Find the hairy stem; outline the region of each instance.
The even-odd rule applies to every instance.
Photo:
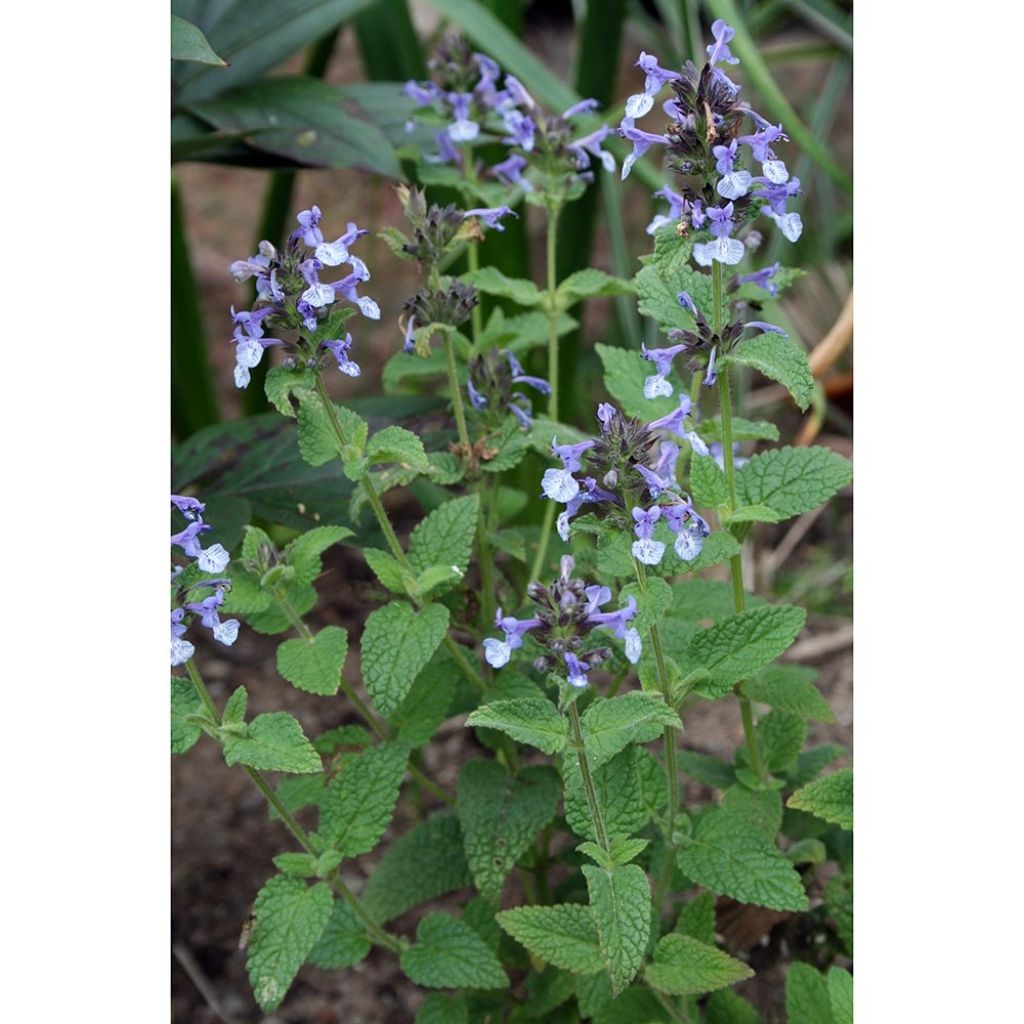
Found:
[[[732,406],[729,367],[724,365],[718,375],[718,387],[721,411],[723,458],[724,472],[730,508],[735,509],[737,505],[736,479],[732,435]],[[740,704],[741,716],[746,745],[752,768],[761,780],[767,780],[767,774],[762,760],[754,726],[752,710],[749,700],[737,693]],[[745,611],[745,596],[741,552],[730,558],[730,566],[734,608],[737,613]],[[714,291],[713,328],[716,335],[720,335],[722,327],[722,265],[716,260],[711,267]]]
[[[557,228],[560,206],[555,206],[548,210],[546,245],[547,309],[549,322],[548,365],[549,382],[551,387],[548,406],[548,416],[554,422],[558,422],[559,396],[559,343],[558,328],[559,314],[555,307],[555,297],[557,288],[556,275],[556,262]]]
[[[458,380],[454,346],[450,333],[445,332],[443,341],[446,358],[447,375],[460,444],[465,458],[471,452],[471,446],[461,391]]]
[[[602,813],[597,799],[596,792],[590,770],[583,739],[579,714],[574,700],[568,709],[583,782],[598,843],[605,852],[610,854],[610,846]]]
[[[398,938],[385,930],[373,919],[341,878],[336,870],[328,880],[333,889],[346,901],[366,929],[369,936],[375,943],[396,953],[401,952],[402,946]],[[242,765],[246,772],[305,852],[313,856],[318,855],[307,834],[259,771],[247,765]],[[218,726],[222,724],[222,719],[203,680],[193,661],[189,660],[186,664],[188,674],[200,698]]]
[[[475,186],[478,182],[471,144],[466,144],[463,148],[463,166],[465,178],[469,184]],[[482,310],[478,301],[472,308],[471,315],[472,340],[475,352],[482,330]],[[468,269],[472,273],[479,269],[479,256],[478,243],[470,241],[467,245],[467,257]],[[477,205],[474,201],[473,206]]]

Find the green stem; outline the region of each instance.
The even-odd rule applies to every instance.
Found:
[[[541,532],[538,546],[532,566],[529,579],[529,584],[539,580],[545,564],[549,542],[555,516],[556,504],[553,500],[548,500],[545,507],[545,512],[541,527]]]
[[[458,379],[454,347],[450,333],[444,332],[444,345],[449,386],[460,443],[465,458],[470,454],[471,447],[461,392]]]
[[[610,846],[602,813],[597,798],[590,770],[583,739],[579,714],[574,700],[568,709],[585,790],[598,843],[605,852],[610,855]]]
[[[674,1002],[669,998],[652,986],[648,985],[650,989],[663,1009],[667,1012],[670,1018],[678,1024],[690,1024],[690,1018],[685,1008],[685,995],[684,998],[684,1007],[681,1009],[675,1006]]]
[[[474,160],[472,146],[467,143],[463,148],[463,166],[466,179],[470,185],[476,186],[478,182]],[[479,302],[471,308],[471,317],[472,340],[475,352],[482,330],[482,309]],[[477,242],[468,242],[467,247],[467,262],[470,273],[476,272],[479,268],[479,251]]]
[[[481,483],[478,490],[480,498],[477,527],[479,562],[481,581],[481,623],[486,628],[491,628],[496,600],[492,556],[488,539],[488,528],[484,510],[484,499],[487,489],[485,484]]]
[[[732,434],[732,403],[729,370],[727,366],[721,368],[718,378],[722,428],[723,464],[730,509],[737,508],[737,496]],[[737,694],[740,704],[741,716],[746,745],[752,768],[763,782],[768,778],[762,759],[755,729],[751,704],[747,698]],[[743,579],[742,554],[738,553],[730,558],[730,567],[734,607],[737,614],[745,610],[745,591]],[[720,336],[722,319],[722,265],[716,261],[711,265],[715,298],[713,312],[715,321],[713,327],[715,334]]]
[[[676,849],[674,841],[675,823],[680,800],[675,729],[666,726],[663,733],[667,787],[668,813],[665,833],[667,845],[664,864],[657,878],[653,898],[653,905],[657,913],[671,881]],[[651,636],[658,673],[659,685],[667,705],[671,706],[671,696],[667,669],[656,623],[651,625]],[[634,565],[638,583],[643,592],[647,591],[646,571],[642,563],[634,558]]]
[[[399,939],[386,931],[372,918],[336,871],[328,881],[338,894],[342,896],[362,923],[373,941],[395,953],[401,952],[402,945]],[[317,854],[307,834],[259,771],[247,765],[242,765],[246,772],[302,848],[314,858]],[[189,676],[202,701],[218,726],[222,723],[221,717],[193,661],[189,660],[185,665]]]
[[[555,306],[555,298],[557,287],[556,249],[557,243],[557,227],[560,209],[559,204],[548,209],[546,248],[547,299],[549,325],[548,358],[548,376],[551,389],[549,396],[548,415],[553,422],[558,422],[559,398],[559,338],[558,331],[559,313]]]

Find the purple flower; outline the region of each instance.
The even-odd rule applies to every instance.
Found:
[[[661,516],[661,507],[655,504],[645,511],[639,507],[633,508],[631,514],[635,523],[634,532],[639,539],[649,539],[653,536],[654,526]]]
[[[692,507],[687,501],[667,506],[663,509],[666,522],[670,531],[677,535],[674,548],[677,555],[685,561],[692,561],[700,554],[704,540],[710,532],[708,524]]]
[[[316,247],[324,240],[322,232],[318,225],[323,216],[318,206],[314,205],[308,210],[301,211],[296,218],[300,226],[292,235],[301,238],[306,245],[312,248]]]
[[[635,665],[641,656],[641,638],[636,628],[628,628],[627,624],[635,617],[637,608],[635,597],[629,596],[626,607],[614,612],[601,613],[588,607],[589,614],[586,621],[595,627],[611,629],[615,636],[625,641],[625,652],[628,660]],[[612,597],[608,588],[587,588],[586,592],[589,598],[592,590],[598,590],[602,592],[594,596],[602,599],[597,603],[604,604]]]
[[[717,184],[716,189],[720,195],[731,200],[737,199],[747,194],[751,187],[752,177],[748,170],[735,170],[734,165],[737,149],[737,140],[733,139],[729,146],[720,145],[713,147],[713,153],[716,158],[716,169],[723,176]]]
[[[597,612],[599,608],[610,601],[612,597],[611,589],[606,586],[592,585],[585,588],[584,592],[588,600],[587,607],[587,613],[592,614]]]
[[[314,254],[316,259],[324,266],[337,266],[350,260],[348,248],[358,238],[368,233],[368,229],[359,229],[354,222],[348,222],[347,231],[332,243],[324,242],[317,246]]]
[[[471,93],[449,93],[446,97],[452,108],[453,122],[447,127],[447,134],[452,141],[458,143],[470,142],[479,136],[479,124],[469,118],[469,112],[473,97]]]
[[[488,638],[483,641],[485,652],[485,660],[494,668],[503,667],[510,659],[512,651],[522,646],[524,633],[542,624],[539,618],[520,620],[510,616],[503,616],[500,607],[495,616],[495,625],[505,633],[505,640],[501,641],[494,638]]]
[[[756,133],[738,137],[736,141],[750,147],[754,158],[762,164],[771,158],[772,154],[770,144],[776,141],[788,141],[788,137],[784,134],[781,123],[777,126],[769,125]]]
[[[683,196],[675,192],[667,186],[654,192],[652,197],[665,199],[670,205],[669,214],[656,214],[646,229],[646,233],[653,235],[660,227],[679,220],[686,209],[687,203]]]
[[[576,495],[567,502],[565,510],[557,517],[556,528],[560,538],[568,544],[569,538],[569,526],[572,518],[583,504],[604,501],[616,502],[615,496],[599,487],[594,477],[586,477]]]
[[[402,91],[419,106],[426,106],[441,98],[442,94],[440,88],[434,83],[429,81],[420,83],[412,80],[406,82]]]
[[[507,184],[520,187],[525,192],[532,192],[534,189],[532,183],[521,173],[528,165],[526,158],[519,154],[513,153],[506,160],[494,165],[491,169],[491,173]]]
[[[356,269],[344,278],[329,285],[335,298],[339,294],[358,307],[362,315],[370,319],[380,319],[380,309],[377,303],[370,297],[358,295],[357,288],[358,284],[368,279],[369,275],[364,266],[361,261],[353,265]]]
[[[597,417],[604,431],[607,432],[613,419],[614,419],[618,411],[609,403],[600,403],[597,410]]]
[[[502,111],[503,125],[507,135],[501,140],[510,145],[519,146],[527,152],[531,151],[534,145],[536,126],[532,119],[521,111],[514,107],[508,107]]]
[[[512,75],[506,74],[504,83],[507,90],[512,101],[515,105],[524,107],[529,110],[535,109],[536,104],[532,97],[527,91],[519,80]]]
[[[715,42],[705,47],[709,57],[709,63],[713,66],[720,61],[731,64],[739,64],[739,59],[732,56],[727,44],[734,38],[735,30],[722,19],[716,19],[712,25],[712,32]]]
[[[753,328],[758,334],[776,334],[788,338],[787,332],[780,327],[761,321],[747,321],[742,328],[745,330]]]
[[[670,396],[673,392],[673,388],[666,378],[672,367],[674,357],[690,348],[686,343],[661,349],[649,349],[642,344],[641,357],[656,364],[656,374],[646,378],[643,387],[644,398],[651,399],[660,396]]]
[[[724,444],[717,442],[710,444],[710,452],[711,456],[719,467],[724,471],[725,467],[724,452]],[[733,452],[733,466],[738,469],[747,463],[750,459],[737,455],[741,444],[735,441],[732,446]]]
[[[652,430],[665,429],[686,440],[694,452],[701,455],[708,455],[707,446],[694,430],[685,430],[685,419],[690,415],[691,407],[691,402],[688,396],[684,394],[679,396],[679,407],[674,411],[648,424],[648,429]]]
[[[667,145],[670,141],[667,135],[658,135],[642,131],[634,127],[634,119],[626,116],[621,123],[618,133],[625,139],[633,143],[633,149],[623,162],[621,176],[623,180],[627,177],[634,163],[654,144]]]
[[[588,684],[588,679],[587,674],[589,667],[586,663],[581,661],[571,652],[565,652],[564,659],[567,669],[567,682],[572,686],[576,688],[585,688]]]
[[[352,335],[346,332],[344,339],[322,341],[320,347],[331,351],[336,359],[341,372],[351,377],[356,377],[361,374],[360,366],[349,358],[348,354],[352,344]]]
[[[596,443],[594,439],[587,439],[579,443],[566,445],[556,445],[556,438],[552,439],[552,453],[561,460],[566,469],[573,472],[583,468],[579,457]]]
[[[646,74],[644,92],[629,96],[625,108],[625,116],[634,119],[643,117],[653,108],[654,97],[666,83],[682,79],[680,74],[663,68],[659,65],[657,56],[642,51],[634,66],[640,67]]]
[[[415,351],[414,335],[415,333],[415,315],[410,315],[407,320],[404,334],[403,351],[407,353],[411,353]]]
[[[201,515],[205,509],[205,504],[194,498],[171,494],[170,499],[171,503],[184,515],[187,520],[192,521],[201,518]]]
[[[201,622],[203,626],[211,630],[215,640],[227,646],[232,645],[236,640],[239,628],[239,623],[237,619],[230,619],[222,622],[219,617],[218,610],[224,601],[224,587],[218,587],[214,593],[199,603],[188,603],[185,607],[201,616]]]
[[[229,271],[237,282],[241,283],[253,276],[259,277],[266,274],[270,261],[265,255],[254,255],[245,260],[235,260],[229,266]]]
[[[579,139],[569,144],[569,149],[574,154],[578,169],[588,169],[591,163],[590,155],[596,156],[602,163],[607,172],[615,172],[615,160],[612,154],[602,149],[601,144],[612,131],[606,124],[602,127]]]
[[[669,490],[678,490],[678,484],[674,477],[674,465],[672,475],[660,473],[639,463],[635,468],[647,484],[648,492],[652,498],[656,498],[663,492]]]
[[[211,530],[212,526],[198,520],[190,523],[185,529],[170,537],[171,546],[180,546],[186,555],[195,558],[199,556],[203,550],[198,540],[198,534]]]
[[[183,622],[185,611],[182,607],[171,611],[170,648],[170,663],[171,667],[182,665],[192,658],[195,652],[194,645],[182,638],[187,628]]]
[[[783,236],[791,242],[796,242],[802,234],[802,220],[800,214],[796,212],[788,212],[779,214],[772,210],[766,210],[766,215],[775,222],[782,232]]]
[[[469,396],[471,404],[474,409],[480,410],[486,407],[488,403],[487,398],[478,391],[473,385],[472,380],[467,379],[467,392]]]
[[[717,373],[715,365],[717,346],[713,345],[710,350],[708,364],[705,376],[702,383],[708,387],[714,386],[717,381]]]
[[[572,500],[579,493],[580,487],[579,483],[568,469],[548,468],[542,478],[542,491],[544,496],[561,503],[566,503]]]
[[[778,295],[778,287],[771,279],[781,270],[780,262],[775,263],[759,271],[743,275],[738,275],[735,279],[734,283],[736,287],[746,283],[752,283],[765,290],[772,296]]]
[[[515,217],[519,216],[509,207],[504,205],[496,208],[477,208],[465,211],[463,215],[463,219],[474,217],[481,219],[488,227],[493,228],[499,231],[504,231],[504,227],[500,223],[501,218],[511,215]]]

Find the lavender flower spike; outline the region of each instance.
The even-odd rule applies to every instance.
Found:
[[[678,80],[682,77],[679,73],[661,68],[655,55],[642,51],[634,66],[640,67],[646,74],[644,89],[642,93],[630,96],[625,107],[626,116],[634,119],[643,117],[653,108],[655,95],[666,83]]]
[[[712,222],[710,229],[712,241],[704,243],[696,243],[693,247],[693,258],[702,266],[710,266],[712,262],[716,261],[729,265],[735,265],[741,261],[745,253],[745,248],[742,242],[730,237],[733,226],[732,216],[734,209],[733,203],[729,202],[725,207],[709,207],[706,212],[708,217]]]
[[[503,667],[510,659],[512,651],[522,646],[524,633],[542,624],[539,618],[520,620],[510,616],[503,616],[500,607],[495,615],[495,625],[505,633],[505,640],[501,641],[494,638],[488,638],[483,641],[485,652],[485,660],[494,668]]]
[[[719,194],[730,200],[734,200],[746,195],[750,188],[753,180],[751,174],[745,170],[735,170],[734,165],[737,149],[737,140],[733,139],[729,146],[719,145],[713,147],[713,153],[716,158],[716,169],[723,176],[717,184],[716,189]]]

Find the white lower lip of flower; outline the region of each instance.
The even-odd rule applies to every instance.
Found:
[[[542,490],[547,497],[561,503],[565,503],[576,497],[580,489],[579,483],[567,470],[552,468],[545,471],[542,481]]]
[[[631,549],[633,555],[637,560],[646,565],[658,565],[663,557],[666,545],[662,542],[649,538],[643,538],[635,541]]]

